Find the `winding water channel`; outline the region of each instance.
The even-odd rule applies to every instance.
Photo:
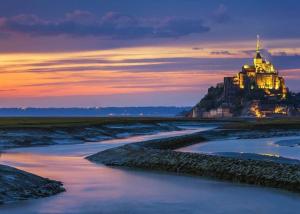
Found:
[[[300,194],[273,189],[246,185],[242,185],[190,176],[179,175],[167,173],[153,172],[112,168],[92,163],[84,159],[85,156],[110,148],[133,142],[165,137],[182,135],[199,131],[208,128],[201,128],[134,137],[120,140],[112,140],[95,143],[90,143],[74,145],[65,145],[42,147],[23,148],[8,150],[0,156],[0,163],[12,166],[46,177],[62,181],[67,190],[66,192],[52,197],[5,205],[0,207],[0,214],[27,213],[82,213],[86,214],[93,213],[190,213],[292,213],[300,209]]]
[[[272,157],[281,161],[286,162],[290,159],[299,164],[300,164],[300,136],[289,136],[287,137],[273,137],[269,138],[247,139],[231,139],[210,141],[205,143],[197,144],[183,148],[179,149],[179,151],[186,152],[201,153],[216,154],[226,156],[236,156],[257,159],[267,159]]]

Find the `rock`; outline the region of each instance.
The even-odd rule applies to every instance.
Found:
[[[30,199],[37,198],[45,197],[57,194],[65,191],[61,182],[52,180],[35,175],[18,169],[3,165],[0,165],[0,204]]]

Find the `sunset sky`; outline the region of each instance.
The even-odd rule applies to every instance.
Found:
[[[224,76],[235,75],[244,63],[251,63],[254,53],[257,33],[261,36],[265,57],[271,61],[285,78],[288,87],[295,92],[300,92],[300,0],[225,0],[221,1],[213,0],[13,0],[1,0],[0,13],[0,107],[83,107],[106,106],[190,106],[198,102],[210,86],[222,81]]]

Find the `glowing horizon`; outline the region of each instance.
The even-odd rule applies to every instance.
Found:
[[[108,50],[55,53],[12,53],[8,54],[4,53],[0,54],[2,87],[7,90],[0,90],[0,98],[16,98],[25,97],[32,98],[41,97],[99,95],[130,94],[155,92],[198,91],[222,81],[223,76],[233,75],[240,67],[233,69],[227,69],[213,68],[212,64],[207,71],[199,65],[199,68],[189,67],[189,66],[174,70],[172,64],[179,64],[175,61],[171,62],[167,59],[195,59],[215,59],[216,61],[220,59],[251,59],[251,53],[246,53],[251,47],[251,42],[245,43],[250,45],[241,49],[234,48],[229,49],[225,47],[216,49],[211,48],[193,49],[193,46],[188,46],[144,47],[124,48]],[[274,54],[284,52],[288,54],[296,54],[300,53],[300,49],[275,48],[268,51]],[[296,78],[295,73],[300,70],[294,69],[291,74],[289,69],[285,71],[288,80],[290,77]],[[156,70],[150,71],[155,66],[157,66]],[[237,46],[233,42],[232,47]]]
[[[275,26],[273,16],[265,14],[264,19],[255,18],[262,23],[257,24],[253,17],[261,17],[261,13],[249,14],[240,20],[229,11],[236,11],[236,15],[242,13],[245,8],[238,4],[229,3],[225,5],[213,1],[203,4],[198,9],[191,3],[182,1],[175,4],[161,3],[162,9],[152,8],[150,3],[145,9],[143,5],[133,5],[129,3],[117,12],[114,11],[114,5],[109,3],[82,3],[81,8],[62,1],[60,10],[54,6],[47,8],[40,4],[37,8],[21,11],[0,9],[3,14],[0,18],[0,107],[55,106],[105,106],[192,105],[199,101],[209,87],[221,82],[224,76],[234,75],[245,63],[251,63],[255,48],[256,33],[261,34],[262,44],[267,56],[287,81],[287,86],[295,91],[299,91],[297,82],[299,78],[297,74],[300,70],[300,39],[296,30],[288,29],[284,33],[277,32],[278,26],[285,26],[286,21],[297,24],[297,19],[279,16]],[[275,11],[282,11],[279,6],[270,8]],[[166,13],[163,8],[171,8],[175,9]],[[110,7],[97,12],[95,8]],[[290,4],[290,10],[294,10],[294,5]],[[25,5],[20,2],[19,8]],[[187,9],[182,11],[183,4]],[[8,0],[4,5],[10,5]],[[137,12],[142,7],[141,14]],[[130,11],[133,7],[135,12]]]

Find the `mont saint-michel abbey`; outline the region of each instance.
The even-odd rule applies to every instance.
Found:
[[[210,87],[207,94],[204,97],[188,114],[189,117],[212,118],[231,117],[235,116],[244,117],[264,117],[285,116],[298,114],[299,110],[298,103],[298,97],[288,91],[288,89],[285,84],[284,78],[280,76],[274,65],[263,57],[261,51],[261,43],[258,35],[257,37],[256,50],[254,54],[253,64],[251,65],[246,64],[242,66],[241,71],[237,73],[234,77],[224,77],[224,82],[219,84],[215,87]]]
[[[263,89],[265,93],[266,93],[270,96],[278,96],[283,99],[287,98],[286,97],[287,91],[283,77],[280,77],[277,70],[275,69],[273,64],[263,58],[260,52],[260,41],[258,36],[257,40],[256,51],[253,62],[253,65],[245,65],[242,67],[242,71],[238,73],[235,77],[224,77],[225,97],[228,99],[230,96],[231,85],[237,86],[238,88],[246,91],[249,93],[256,89]]]

